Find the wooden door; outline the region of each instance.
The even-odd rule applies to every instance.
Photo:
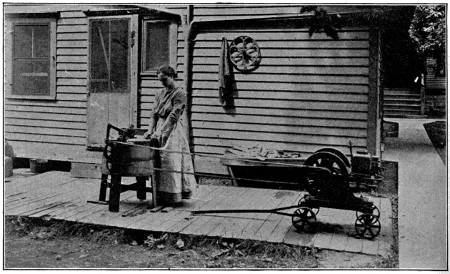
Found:
[[[113,17],[108,17],[94,18],[89,20],[90,39],[89,48],[89,80],[87,104],[87,142],[88,148],[94,149],[103,147],[106,134],[106,128],[108,123],[121,128],[126,128],[132,125],[136,126],[137,116],[137,48],[135,35],[137,32],[137,16],[117,16]]]

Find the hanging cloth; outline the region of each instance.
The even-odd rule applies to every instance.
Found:
[[[233,89],[232,86],[232,66],[230,65],[229,54],[228,44],[227,40],[224,36],[222,39],[222,43],[220,55],[219,66],[219,73],[218,77],[219,87],[219,101],[223,107],[227,107],[231,98]]]

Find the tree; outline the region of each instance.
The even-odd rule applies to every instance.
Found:
[[[320,32],[323,28],[323,30],[327,35],[335,40],[339,40],[339,35],[335,27],[340,28],[339,20],[341,15],[337,15],[334,19],[328,14],[326,10],[322,8],[318,8],[317,6],[305,6],[301,8],[300,13],[314,12],[313,20],[312,20],[309,32],[310,37],[316,32]]]
[[[445,21],[446,13],[444,5],[424,5],[422,6],[417,6],[412,22],[409,33],[415,45],[418,54],[424,59],[428,57],[436,58],[436,71],[439,71],[444,68],[445,64]]]

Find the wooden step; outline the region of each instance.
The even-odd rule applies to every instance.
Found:
[[[424,119],[428,117],[427,115],[415,114],[402,113],[404,112],[400,113],[386,113],[385,112],[384,117],[389,118],[411,118],[420,119]]]
[[[409,109],[414,110],[419,109],[420,111],[421,105],[419,104],[397,104],[399,103],[393,104],[386,104],[385,102],[384,107],[384,109],[390,109],[407,110]]]
[[[420,100],[421,98],[422,97],[418,94],[384,94],[384,100],[389,99],[407,99]]]
[[[419,99],[402,99],[398,98],[392,99],[393,98],[386,99],[385,97],[384,102],[384,104],[396,104],[413,105],[419,105],[421,104],[421,100]]]
[[[385,95],[387,94],[389,95],[394,94],[401,94],[414,95],[419,94],[419,91],[414,89],[384,89],[384,93]]]

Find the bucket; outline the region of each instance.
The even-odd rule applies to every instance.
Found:
[[[30,171],[33,173],[43,173],[47,171],[47,165],[48,161],[44,159],[30,159]]]
[[[10,157],[6,157],[5,155],[4,160],[4,175],[5,177],[9,177],[13,176],[13,159]]]

